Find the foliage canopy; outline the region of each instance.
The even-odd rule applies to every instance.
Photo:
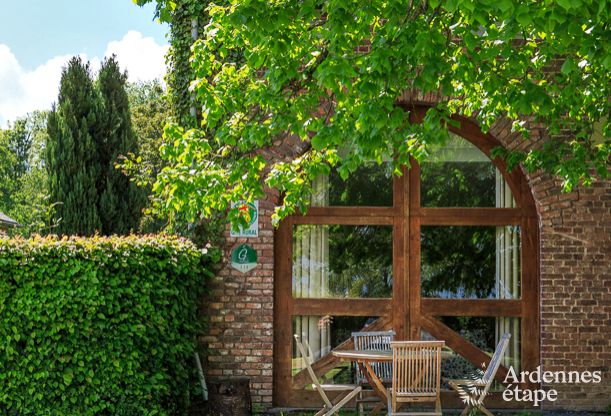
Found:
[[[188,213],[192,218],[228,208],[231,201],[261,197],[266,184],[284,193],[283,205],[277,208],[276,219],[306,207],[313,178],[335,166],[344,178],[368,160],[380,161],[387,156],[393,157],[395,172],[413,156],[419,161],[426,160],[433,146],[445,140],[452,113],[475,119],[485,132],[503,116],[513,122],[513,128],[528,138],[528,122],[545,124],[549,135],[545,143],[523,152],[498,150],[495,155],[507,158],[511,168],[521,163],[530,171],[541,169],[563,179],[565,191],[609,175],[611,87],[611,38],[609,1],[603,0],[526,1],[522,0],[374,0],[363,3],[351,0],[310,0],[292,1],[234,0],[208,6],[209,21],[200,40],[193,45],[191,58],[194,80],[191,85],[201,111],[201,124],[196,130],[175,126],[166,129],[167,142],[161,151],[168,164],[159,176],[154,190],[166,200],[165,208]],[[294,161],[271,164],[258,151],[289,135],[311,143],[311,151]],[[442,98],[419,124],[409,123],[409,106],[396,105],[404,92],[434,93]],[[157,0],[160,18],[170,20],[178,2]]]
[[[10,232],[25,235],[35,232],[42,233],[48,232],[53,225],[50,221],[52,208],[49,202],[48,179],[44,161],[45,148],[48,136],[46,124],[48,116],[46,112],[36,111],[18,119],[5,130],[0,130],[0,210],[16,220],[22,226],[10,230]]]

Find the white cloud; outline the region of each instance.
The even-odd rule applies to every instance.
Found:
[[[105,56],[110,56],[114,53],[123,70],[127,70],[130,81],[144,81],[162,77],[165,73],[166,68],[165,63],[165,55],[169,47],[168,45],[160,45],[151,37],[145,37],[139,32],[131,30],[119,41],[113,41],[109,43],[106,49]]]
[[[7,122],[34,110],[50,108],[52,102],[57,99],[58,90],[62,67],[71,56],[60,56],[52,58],[44,64],[31,71],[25,71],[20,65],[13,53],[6,45],[0,44],[0,127],[6,127]]]
[[[70,55],[56,56],[31,71],[25,70],[7,45],[0,44],[0,128],[5,128],[8,123],[32,111],[50,109],[53,102],[57,100],[62,68],[71,57]],[[129,81],[144,81],[162,77],[165,73],[165,55],[168,49],[168,45],[160,45],[151,37],[145,37],[137,31],[129,31],[121,40],[109,42],[106,49],[105,56],[115,54],[122,68],[128,70]],[[83,60],[89,59],[94,74],[99,70],[101,58],[97,57],[88,58],[86,54],[80,53]]]

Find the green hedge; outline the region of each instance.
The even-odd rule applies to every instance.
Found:
[[[211,256],[187,241],[170,237],[75,238],[39,237],[29,240],[0,239],[0,415],[172,415],[184,413],[191,394],[196,391],[193,360],[194,340],[199,330],[197,306],[206,278],[210,276]]]

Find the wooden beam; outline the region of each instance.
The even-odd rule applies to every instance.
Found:
[[[413,214],[420,204],[420,167],[416,161],[412,157],[409,172],[409,185],[405,192],[408,200],[407,204],[408,208],[406,217],[408,226],[406,235],[408,241],[405,255],[407,260],[407,279],[408,285],[406,301],[409,308],[409,328],[408,339],[420,339],[420,323],[421,277],[420,263],[421,253],[421,226],[420,217]]]
[[[293,224],[300,225],[312,224],[313,225],[331,225],[335,224],[344,225],[393,225],[393,216],[313,216],[307,215],[309,216],[294,216],[290,217]]]
[[[274,262],[275,266],[274,279],[274,320],[273,324],[274,334],[274,351],[273,360],[274,364],[273,381],[275,386],[287,385],[290,381],[291,363],[292,356],[291,343],[292,336],[291,299],[290,295],[292,287],[291,272],[291,256],[286,253],[292,253],[292,224],[290,219],[284,219],[275,232],[274,245]],[[273,388],[273,401],[279,403],[288,403],[289,394],[285,389]]]
[[[330,206],[326,207],[309,207],[306,216],[368,216],[372,217],[385,216],[394,216],[398,211],[393,207],[380,207],[360,206],[356,207],[352,206]],[[291,216],[296,218],[303,217],[300,213]]]
[[[538,222],[536,218],[525,218],[523,223],[522,242],[522,254],[521,258],[522,268],[522,287],[521,287],[523,302],[523,306],[521,326],[521,352],[522,370],[530,371],[534,371],[540,363],[540,318],[539,285],[539,235]]]
[[[419,208],[412,214],[415,216],[420,216],[422,225],[488,225],[492,226],[497,225],[520,225],[522,218],[522,210],[518,208]]]
[[[407,276],[408,244],[407,232],[408,220],[408,207],[407,203],[408,175],[407,169],[403,167],[401,176],[394,179],[394,205],[401,214],[394,218],[393,237],[393,288],[392,311],[393,329],[398,339],[403,339],[407,337],[409,329],[409,307],[407,302],[408,290]]]
[[[355,299],[351,298],[343,299],[324,299],[302,298],[293,299],[292,315],[304,315],[359,316],[380,316],[388,314],[391,310],[391,299],[369,298]]]
[[[462,337],[456,332],[438,320],[433,317],[423,315],[421,318],[422,327],[438,340],[444,340],[451,349],[462,356],[470,362],[477,368],[482,368],[482,364],[488,365],[490,361],[491,357],[473,344]],[[495,378],[498,382],[503,382],[507,374],[507,368],[501,365],[496,373]]]
[[[423,298],[421,302],[421,313],[425,315],[438,316],[478,316],[521,317],[523,313],[522,307],[523,301],[519,300],[476,299],[449,299]]]

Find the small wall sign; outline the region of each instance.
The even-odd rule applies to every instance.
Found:
[[[255,268],[257,264],[257,254],[254,248],[247,244],[241,244],[232,250],[231,255],[231,267],[243,273],[245,273]]]
[[[232,202],[232,208],[237,206],[238,210],[242,211],[245,218],[248,223],[248,228],[244,229],[241,227],[236,231],[232,228],[230,232],[230,237],[258,237],[259,221],[259,202],[260,201],[256,200],[250,203],[242,201],[236,204]]]

